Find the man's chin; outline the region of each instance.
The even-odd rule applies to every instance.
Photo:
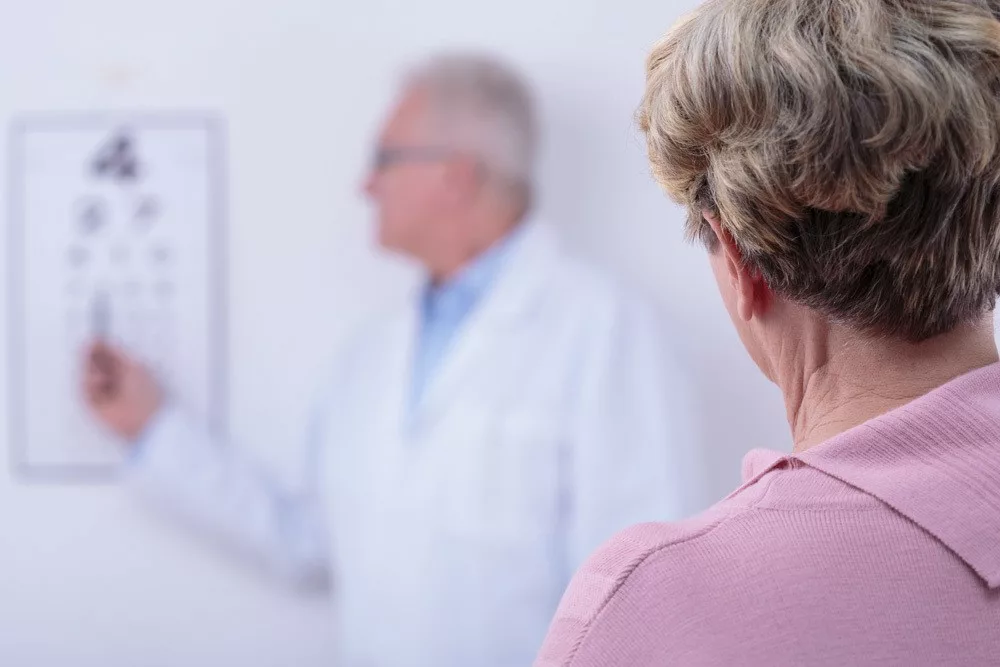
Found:
[[[400,239],[395,236],[382,225],[378,225],[375,234],[375,242],[380,249],[387,252],[398,255],[407,255],[405,248]]]
[[[374,227],[374,234],[373,234],[375,243],[381,248],[387,250],[391,250],[393,245],[391,234],[388,233],[385,227],[382,223],[376,223]]]

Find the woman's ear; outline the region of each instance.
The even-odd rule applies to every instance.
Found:
[[[717,252],[723,253],[725,266],[730,285],[737,298],[737,315],[745,321],[750,321],[755,315],[759,316],[765,314],[771,303],[772,296],[770,289],[759,273],[748,265],[741,250],[735,242],[732,236],[722,225],[718,214],[706,211],[702,213],[706,222],[710,225],[718,240]]]

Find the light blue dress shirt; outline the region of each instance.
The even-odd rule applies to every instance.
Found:
[[[520,230],[515,230],[489,248],[451,280],[439,285],[428,284],[425,288],[421,304],[419,335],[417,342],[413,368],[411,392],[411,408],[418,406],[430,381],[464,322],[486,295],[500,272]]]

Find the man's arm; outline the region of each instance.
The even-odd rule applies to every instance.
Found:
[[[312,587],[325,584],[327,577],[326,531],[315,483],[297,495],[285,492],[260,470],[221,443],[215,442],[204,428],[187,418],[180,410],[164,401],[158,386],[148,370],[117,350],[98,342],[87,355],[84,392],[86,400],[99,419],[133,448],[126,472],[127,483],[164,512],[180,518],[207,535],[217,538],[226,546],[243,552],[294,584]],[[318,434],[314,427],[310,447],[317,447]]]
[[[574,571],[598,546],[627,526],[641,522],[678,520],[690,512],[695,472],[693,451],[694,429],[685,380],[678,367],[666,357],[667,344],[651,311],[640,301],[622,300],[604,317],[594,321],[596,331],[588,349],[588,363],[583,367],[570,443],[570,510],[568,555],[569,565]]]

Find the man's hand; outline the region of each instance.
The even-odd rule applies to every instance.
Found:
[[[121,351],[103,342],[95,342],[86,351],[84,360],[83,393],[87,404],[104,425],[129,442],[136,441],[161,406],[163,401],[162,391],[150,371]]]

